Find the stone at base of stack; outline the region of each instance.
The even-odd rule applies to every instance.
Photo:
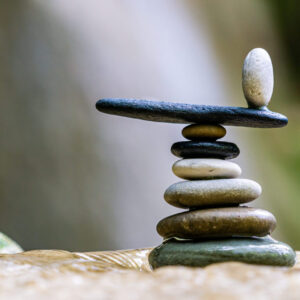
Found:
[[[275,240],[268,236],[261,238],[237,238],[217,239],[197,241],[171,239],[166,241],[161,245],[152,250],[149,256],[149,262],[154,269],[160,267],[173,265],[177,265],[195,267],[204,267],[210,264],[233,261],[253,264],[277,266],[293,266],[295,263],[295,253],[291,247],[284,243]]]
[[[261,193],[261,186],[253,180],[235,178],[242,174],[239,165],[226,160],[238,156],[239,150],[235,144],[226,142],[217,142],[216,140],[226,135],[226,129],[220,125],[193,124],[184,128],[182,134],[191,141],[175,143],[171,149],[173,154],[182,158],[173,165],[173,173],[179,177],[187,180],[171,185],[166,191],[164,197],[169,204],[176,207],[189,209],[190,210],[164,218],[157,224],[157,231],[166,240],[163,244],[155,248],[149,255],[149,262],[153,268],[171,265],[181,265],[195,267],[202,267],[219,262],[235,261],[253,264],[280,266],[292,266],[295,262],[295,252],[287,245],[272,239],[269,235],[275,228],[277,219],[269,212],[264,210],[240,205],[255,200]]]

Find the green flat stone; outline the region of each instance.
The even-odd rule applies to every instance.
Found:
[[[277,266],[293,266],[295,263],[296,255],[292,248],[286,244],[275,240],[268,236],[263,238],[234,238],[215,240],[204,240],[200,241],[182,240],[171,239],[166,241],[161,245],[153,249],[149,255],[149,262],[153,269],[164,266],[177,265],[196,267],[204,267],[211,264],[232,261],[253,264]]]

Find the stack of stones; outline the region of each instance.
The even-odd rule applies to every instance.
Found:
[[[219,142],[215,140],[221,138],[226,134],[225,128],[219,125],[200,125],[196,124],[183,128],[183,136],[192,141],[174,143],[171,149],[173,154],[183,158],[173,165],[173,173],[186,181],[181,181],[170,186],[166,191],[164,196],[166,201],[173,206],[189,210],[166,218],[160,221],[157,226],[158,233],[165,239],[174,237],[194,240],[208,238],[225,238],[237,236],[241,237],[266,236],[274,230],[276,223],[275,217],[267,211],[240,205],[256,199],[261,193],[261,186],[253,180],[236,178],[242,173],[240,167],[227,159],[235,158],[239,153],[238,147],[234,144],[226,142]]]
[[[233,250],[232,245],[247,246],[249,251],[253,251],[253,247],[260,240],[255,237],[263,237],[269,235],[276,227],[276,218],[269,212],[261,209],[248,207],[242,204],[252,201],[259,197],[261,193],[261,186],[253,180],[236,178],[241,175],[241,168],[235,163],[227,161],[239,155],[239,148],[233,143],[216,141],[226,135],[226,129],[220,125],[193,124],[184,128],[181,135],[190,140],[173,144],[171,152],[182,159],[175,162],[172,169],[175,175],[186,180],[173,184],[165,191],[164,198],[169,204],[179,208],[188,209],[187,211],[170,216],[160,221],[157,226],[157,231],[167,241],[152,252],[150,258],[153,267],[172,264],[203,266],[218,260],[249,260],[253,263],[262,263],[261,257],[256,260],[249,254],[243,251],[243,257],[237,257],[236,251],[230,255],[224,249],[229,247]],[[173,253],[168,252],[176,245],[183,248]],[[164,251],[167,251],[167,257],[164,257]],[[264,263],[268,257],[264,255]]]
[[[229,161],[240,154],[239,148],[233,143],[217,141],[225,136],[227,130],[221,125],[228,125],[254,127],[284,127],[287,123],[287,117],[270,111],[266,107],[270,100],[273,88],[273,70],[271,60],[267,52],[262,49],[254,49],[246,57],[243,69],[243,89],[249,108],[205,106],[160,102],[154,102],[142,100],[108,99],[98,100],[96,107],[102,112],[153,121],[181,123],[195,123],[184,128],[181,134],[190,141],[178,142],[172,145],[171,152],[182,159],[173,164],[173,171],[176,176],[185,180],[171,185],[165,192],[164,198],[169,204],[179,208],[186,209],[186,211],[165,218],[158,223],[157,228],[158,233],[164,238],[163,244],[153,249],[149,256],[149,262],[153,268],[169,265],[181,265],[202,267],[216,262],[235,261],[256,264],[283,266],[292,266],[295,262],[295,252],[287,245],[273,239],[268,235],[275,229],[276,219],[270,212],[260,209],[246,206],[261,195],[261,186],[253,180],[237,178],[241,175],[241,169],[237,164]]]

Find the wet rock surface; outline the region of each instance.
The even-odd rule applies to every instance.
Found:
[[[151,249],[125,251],[105,252],[74,253],[56,250],[39,250],[10,255],[0,255],[0,299],[7,299],[95,299],[214,299],[277,299],[300,299],[300,266],[298,262],[293,268],[252,265],[235,262],[218,263],[202,268],[194,268],[179,266],[162,267],[152,272],[148,264],[148,254]]]

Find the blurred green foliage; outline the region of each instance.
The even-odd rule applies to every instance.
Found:
[[[276,30],[279,35],[281,40],[281,44],[286,54],[289,64],[289,68],[291,72],[290,80],[294,83],[299,91],[300,69],[300,38],[299,40],[300,32],[300,13],[299,2],[296,0],[270,0],[268,2],[273,20],[276,26]]]

